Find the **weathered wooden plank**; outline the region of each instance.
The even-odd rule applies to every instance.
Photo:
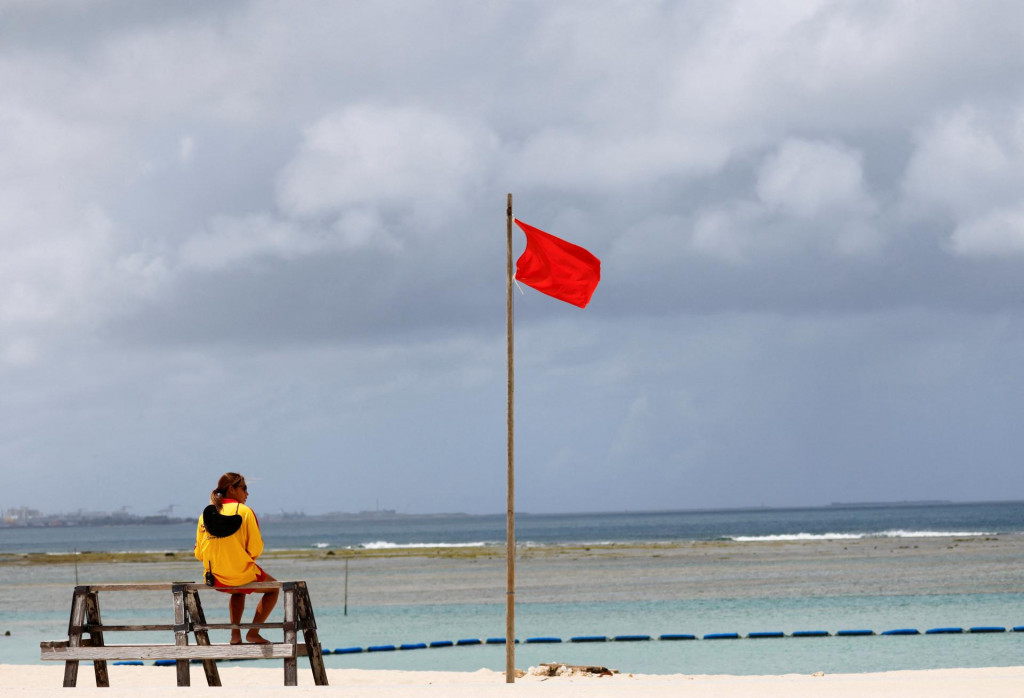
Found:
[[[45,657],[51,661],[56,659],[52,650],[60,651],[68,649],[68,641],[44,641],[40,643],[41,653],[45,652],[49,656]],[[148,647],[175,647],[174,645],[166,644],[152,644],[148,645],[138,644],[122,644],[106,645],[105,643],[104,647],[125,648]],[[296,644],[296,656],[300,657],[307,656],[308,650],[306,644]],[[84,638],[79,646],[73,649],[90,647],[94,646],[89,638]],[[211,644],[210,647],[239,647],[236,645],[222,644]],[[194,646],[190,645],[189,647],[195,647],[199,645]],[[130,659],[136,657],[127,657]]]
[[[296,613],[296,597],[294,583],[284,583],[283,591],[284,639],[285,643],[294,647],[296,643],[295,621]],[[297,686],[297,663],[293,656],[284,660],[284,686]]]
[[[91,633],[96,631],[101,632],[121,632],[144,631],[173,631],[176,627],[172,624],[122,625],[95,625],[88,623],[83,627],[83,631]]]
[[[173,584],[165,581],[161,583],[110,583],[87,585],[88,590],[97,592],[104,591],[116,592],[123,591],[158,591],[171,592]]]
[[[184,589],[182,584],[174,584],[172,589],[175,631],[175,647],[188,647],[188,638],[184,602]],[[176,665],[177,686],[181,687],[190,686],[190,665],[188,659],[178,659]]]
[[[174,583],[170,582],[162,583],[117,583],[95,584],[82,587],[90,591],[98,592],[103,591],[162,591],[171,592],[175,586],[181,586],[186,589],[199,591],[211,588],[204,584],[191,582]],[[239,589],[245,589],[262,590],[280,588],[284,582],[276,581],[272,582],[256,582],[235,588]]]
[[[81,645],[82,633],[82,626],[85,621],[85,601],[88,591],[85,587],[76,587],[74,591],[69,622],[68,641],[68,647],[75,647]],[[66,661],[63,685],[65,687],[76,687],[79,663],[75,660]]]
[[[296,646],[286,643],[271,643],[262,645],[252,644],[233,645],[223,644],[178,646],[174,645],[105,645],[101,647],[85,646],[73,647],[41,646],[41,659],[61,661],[74,660],[142,660],[173,659],[177,660],[200,659],[288,659],[305,653],[305,645]]]
[[[314,678],[315,685],[329,685],[323,661],[321,647],[318,639],[312,605],[305,582],[298,582],[296,592],[297,613],[303,632],[305,646]]]
[[[100,614],[98,595],[96,592],[91,592],[86,595],[86,619],[89,626],[103,626]],[[97,687],[109,687],[109,679],[106,662],[98,659],[94,664],[94,673]],[[91,630],[89,632],[92,646],[104,646],[103,630]]]
[[[211,646],[208,631],[195,628],[195,622],[206,622],[198,592],[189,589],[185,594],[186,610],[193,625],[193,630],[198,646]],[[221,683],[216,663],[213,659],[203,659],[203,664],[208,686],[220,686]]]
[[[166,631],[174,631],[177,627],[172,624],[109,625],[102,624],[96,625],[87,622],[82,628],[83,632],[91,633],[95,631],[103,632]],[[250,623],[233,624],[229,623],[193,623],[189,626],[198,631],[241,629],[257,628],[264,629],[284,629],[284,623],[264,623],[260,624]]]
[[[297,685],[296,657],[308,656],[317,686],[327,684],[312,606],[304,581],[251,583],[237,588],[261,591],[276,589],[284,590],[284,623],[206,623],[198,592],[209,587],[192,582],[101,584],[75,587],[66,641],[40,642],[40,659],[65,662],[64,686],[76,686],[78,665],[81,660],[93,660],[96,671],[97,686],[108,686],[106,663],[110,659],[144,660],[170,659],[176,661],[178,686],[189,686],[189,659],[202,660],[209,685],[221,685],[215,659],[284,659],[284,685]],[[174,613],[174,624],[104,625],[100,617],[98,591],[118,592],[171,591]],[[262,645],[212,645],[209,639],[209,630],[244,629],[283,629],[285,642]],[[105,645],[103,632],[168,631],[174,632],[174,644]],[[195,635],[197,645],[189,645],[188,633]],[[297,643],[297,630],[302,630],[304,643]]]
[[[257,628],[262,629],[284,629],[285,623],[240,623],[236,624],[226,623],[195,623],[193,627],[195,631],[208,630],[221,630]]]
[[[289,582],[275,581],[270,582],[255,582],[230,588],[242,590],[246,589],[263,590],[279,589],[286,585]],[[199,584],[193,584],[192,586],[197,590],[209,589],[209,587]]]

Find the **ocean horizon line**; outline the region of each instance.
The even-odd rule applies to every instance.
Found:
[[[829,503],[776,505],[769,504],[679,508],[624,509],[601,511],[516,511],[514,516],[527,518],[534,517],[606,516],[694,514],[777,511],[775,512],[881,508],[888,507],[926,507],[1024,504],[1024,499],[986,500],[918,499],[890,500],[834,501]],[[455,511],[443,512],[405,512],[389,509],[352,512],[337,511],[323,512],[285,511],[260,513],[260,518],[266,521],[317,520],[323,521],[342,520],[379,520],[413,518],[506,518],[507,512],[476,513]],[[39,513],[35,520],[44,519],[53,520],[63,517],[73,522],[73,526],[98,526],[179,524],[197,519],[202,510],[198,509],[196,516],[161,516],[124,514],[116,521],[103,519],[110,512],[89,512],[98,515],[97,520],[82,517],[81,512],[65,512]],[[33,523],[15,523],[0,518],[0,528],[19,528],[33,526]],[[47,523],[40,521],[34,525],[46,527]],[[13,507],[1,511],[14,511]]]
[[[846,508],[857,509],[884,507],[929,507],[1024,504],[1024,499],[985,500],[915,499],[914,500],[840,501],[817,504],[770,505],[747,505],[680,508],[623,509],[600,511],[552,511],[518,510],[514,513],[516,517],[617,516],[632,515],[689,514],[777,511],[808,511],[842,509]],[[441,518],[445,517],[506,518],[507,512],[472,513],[468,512],[404,512],[396,510],[380,510],[382,511],[308,513],[296,512],[284,514],[267,513],[261,517],[267,520],[306,519],[329,520],[336,516],[339,520],[349,517],[370,519],[395,518]]]

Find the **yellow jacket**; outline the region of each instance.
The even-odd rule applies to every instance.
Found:
[[[220,584],[227,586],[237,586],[257,581],[257,566],[255,561],[263,551],[264,545],[256,515],[249,507],[234,500],[224,500],[221,512],[226,515],[238,514],[242,516],[242,524],[238,531],[228,537],[216,538],[206,531],[202,516],[198,520],[196,543],[194,551],[195,557],[204,562],[204,570],[211,569]]]

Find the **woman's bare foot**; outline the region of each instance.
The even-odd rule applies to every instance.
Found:
[[[250,630],[246,635],[246,642],[253,644],[270,644],[270,642],[261,636],[258,631],[254,630]]]

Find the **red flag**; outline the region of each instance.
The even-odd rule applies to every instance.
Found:
[[[558,299],[583,308],[588,304],[600,278],[600,260],[585,249],[515,219],[515,223],[523,230],[527,239],[526,249],[517,261],[515,278],[537,290]]]

